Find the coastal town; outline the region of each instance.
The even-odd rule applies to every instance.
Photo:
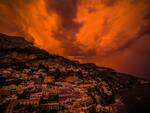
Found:
[[[82,64],[77,61],[73,61],[57,55],[47,53],[47,52],[34,46],[23,39],[14,37],[9,38],[5,35],[0,35],[0,39],[2,43],[0,46],[0,109],[1,113],[126,113],[126,108],[124,104],[123,100],[119,94],[123,91],[126,91],[134,87],[141,82],[141,84],[147,84],[145,80],[140,80],[127,74],[119,73],[112,69],[103,67],[99,67],[92,63]]]
[[[113,98],[113,94],[110,89],[107,83],[99,78],[99,80],[98,81],[90,79],[80,79],[80,77],[76,75],[76,72],[68,74],[68,76],[62,77],[57,78],[57,76],[51,75],[43,68],[44,69],[38,69],[40,67],[37,67],[37,69],[31,69],[33,68],[28,69],[24,69],[20,71],[10,68],[1,68],[0,71],[1,79],[2,81],[0,90],[0,94],[1,108],[3,108],[4,112],[5,113],[19,113],[23,111],[30,112],[61,112],[59,113],[68,112],[75,113],[80,112],[84,113],[93,112],[101,112],[99,111],[107,112],[111,112],[111,110],[113,110],[112,106],[102,106],[105,104],[104,99],[105,98],[109,99]],[[55,68],[50,68],[49,72],[58,71],[55,64]],[[80,71],[84,74],[86,73],[85,69],[84,71]],[[62,71],[65,71],[65,68],[63,68]],[[74,71],[78,71],[80,70],[75,69]],[[67,70],[67,71],[72,69],[74,68],[71,68]]]

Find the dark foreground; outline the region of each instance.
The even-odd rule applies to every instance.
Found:
[[[3,113],[150,113],[148,110],[149,106],[150,98],[150,86],[144,86],[149,84],[150,82],[137,78],[133,76],[122,73],[117,72],[112,69],[104,67],[99,67],[94,64],[90,63],[86,64],[82,64],[76,61],[72,61],[61,56],[51,54],[35,46],[31,43],[20,37],[14,37],[0,34],[0,112]],[[123,101],[120,97],[120,92],[125,91],[122,93]],[[127,110],[131,112],[127,112]]]
[[[129,112],[130,113],[150,113],[150,87],[148,86],[140,86],[138,87],[137,87],[133,89],[129,90],[129,91],[122,94],[124,102],[126,105]]]

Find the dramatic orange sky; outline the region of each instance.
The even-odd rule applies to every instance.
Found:
[[[33,41],[35,45],[48,51],[51,53],[59,54],[64,56],[68,58],[80,60],[82,62],[93,62],[100,66],[105,66],[113,68],[119,71],[137,75],[140,77],[150,78],[150,59],[149,61],[150,55],[150,0],[0,0],[0,32],[11,35],[17,35],[25,37],[28,41]]]

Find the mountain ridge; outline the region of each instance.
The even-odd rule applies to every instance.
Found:
[[[34,105],[30,105],[30,107],[35,107],[34,112],[44,112],[40,110],[42,109],[46,112],[50,112],[52,109],[49,109],[42,106],[49,106],[49,104],[55,105],[57,103],[60,109],[55,109],[53,110],[56,112],[62,111],[62,113],[66,111],[73,113],[79,112],[80,111],[92,113],[99,113],[103,112],[110,113],[119,113],[118,109],[121,109],[121,111],[127,111],[124,103],[120,93],[128,91],[142,85],[149,86],[149,82],[127,74],[117,72],[110,68],[104,67],[100,67],[92,63],[88,63],[82,64],[77,61],[72,61],[61,56],[48,53],[48,52],[37,47],[33,46],[33,44],[27,41],[23,37],[9,36],[0,33],[0,76],[2,81],[0,85],[0,91],[4,90],[11,93],[8,95],[3,93],[5,92],[0,92],[0,97],[2,95],[6,98],[0,98],[1,101],[0,107],[5,113],[12,104],[10,100],[10,96],[15,96],[15,100],[13,97],[13,102],[20,103],[21,99],[24,99],[28,102],[33,99],[32,95],[36,96],[35,93],[41,94],[42,95],[35,98],[40,100],[38,102],[38,107]],[[52,94],[49,94],[53,88],[57,90],[54,94],[58,96],[58,98],[54,100],[55,102],[46,99],[46,102],[43,102],[45,98],[53,98]],[[22,90],[22,93],[18,92],[18,86],[20,86]],[[13,105],[12,110],[21,110],[21,108],[15,108]],[[25,111],[29,112],[27,108],[25,107]],[[83,100],[85,96],[87,100]],[[4,105],[8,105],[5,109]],[[48,94],[48,97],[43,95]],[[15,90],[17,93],[12,92]],[[81,103],[87,103],[82,105]],[[41,99],[43,100],[41,103]],[[114,111],[117,110],[117,112]]]

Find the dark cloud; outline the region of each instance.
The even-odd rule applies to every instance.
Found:
[[[107,6],[111,6],[115,5],[118,1],[119,0],[102,0],[102,4],[103,3]]]
[[[54,12],[59,16],[59,20],[60,22],[58,26],[58,30],[53,32],[53,36],[58,40],[62,42],[62,46],[67,52],[67,54],[71,55],[73,54],[72,50],[73,52],[74,50],[74,55],[82,55],[84,54],[82,50],[80,49],[79,45],[75,44],[76,42],[76,35],[81,27],[82,25],[82,24],[75,21],[77,13],[78,7],[78,0],[59,0],[59,2],[55,0],[48,0],[46,1],[47,3],[48,13],[50,12]],[[86,52],[85,55],[87,54]]]
[[[69,45],[71,44],[66,44],[62,47],[64,47],[66,51],[66,55],[67,54],[70,56],[76,56],[74,57],[82,56],[82,58],[88,58],[94,56],[96,56],[96,52],[95,48],[89,49],[85,51],[85,48],[84,50],[82,49],[86,47],[81,47],[84,45],[78,45],[80,44],[77,45],[73,44]]]
[[[88,9],[88,13],[92,13],[96,11],[96,8],[90,7]]]
[[[56,13],[60,18],[61,24],[60,22],[61,29],[68,30],[68,32],[73,29],[79,29],[80,26],[81,25],[73,20],[77,17],[76,16],[77,12],[78,0],[59,0],[59,2],[55,0],[47,0],[47,7],[49,12],[51,12],[51,11]]]

